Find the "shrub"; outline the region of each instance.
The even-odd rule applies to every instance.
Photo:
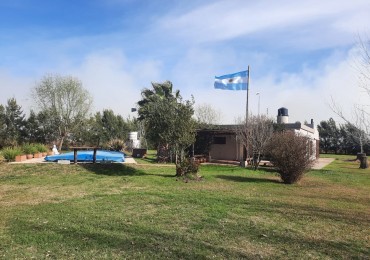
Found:
[[[198,176],[199,168],[199,162],[198,162],[192,158],[187,158],[185,159],[184,159],[176,165],[176,176],[179,177],[184,177],[186,181],[190,178],[193,179],[199,180],[200,178],[200,176]]]
[[[33,145],[37,151],[37,152],[44,153],[48,151],[47,147],[45,145],[38,143]]]
[[[301,179],[306,171],[310,169],[314,161],[313,156],[314,152],[313,149],[312,144],[309,138],[303,136],[297,135],[292,132],[282,132],[278,133],[275,133],[269,144],[268,149],[268,153],[270,157],[270,160],[277,170],[280,176],[284,183],[289,184],[295,183]]]
[[[108,144],[109,149],[115,151],[122,151],[125,147],[125,142],[123,140],[119,139],[113,139],[109,141]]]
[[[4,148],[1,153],[2,153],[2,157],[7,161],[14,161],[16,156],[22,154],[22,150],[18,147],[14,147],[12,148],[10,147],[6,147],[8,148]]]
[[[33,154],[38,152],[38,151],[35,145],[31,144],[26,144],[24,145],[23,145],[22,149],[25,154]]]

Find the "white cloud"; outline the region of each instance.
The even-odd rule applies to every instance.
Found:
[[[370,10],[370,2],[366,0],[348,1],[321,1],[317,0],[307,1],[294,1],[290,0],[282,1],[241,1],[218,1],[211,4],[202,6],[189,12],[183,14],[175,13],[168,15],[159,22],[159,27],[163,30],[167,31],[174,35],[191,43],[196,43],[228,40],[255,33],[262,33],[261,38],[265,34],[272,34],[277,36],[276,41],[283,41],[290,40],[284,34],[291,34],[294,29],[298,30],[297,35],[306,40],[310,40],[314,37],[316,44],[322,36],[321,42],[326,42],[321,44],[335,46],[343,43],[337,41],[338,35],[349,34],[358,29],[359,23],[363,26],[370,23],[370,17],[364,10]],[[307,35],[298,34],[301,30],[310,33]],[[347,37],[347,42],[351,41],[351,37]],[[325,37],[328,32],[331,38]],[[300,46],[299,42],[296,46]]]
[[[260,113],[266,113],[267,109],[270,116],[276,118],[278,108],[285,107],[289,109],[290,119],[291,122],[299,121],[303,122],[312,119],[318,124],[321,120],[326,120],[332,117],[339,120],[329,107],[332,97],[342,106],[345,111],[350,111],[355,103],[364,103],[369,100],[367,95],[364,96],[358,86],[356,72],[351,65],[353,55],[357,55],[354,48],[347,53],[334,53],[334,54],[313,67],[306,66],[303,70],[293,73],[285,73],[281,75],[276,72],[272,72],[259,77],[254,77],[252,72],[251,83],[249,97],[249,111],[254,114],[257,114],[258,108],[258,97],[255,93],[260,92]],[[222,123],[229,124],[234,123],[236,118],[245,116],[246,107],[246,91],[225,91],[213,89],[213,80],[208,73],[194,73],[194,76],[182,82],[179,80],[177,85],[186,85],[186,92],[181,91],[189,96],[190,92],[195,95],[196,104],[207,103],[217,110],[222,112]],[[194,55],[194,62],[190,59],[184,64],[179,64],[178,67],[189,72],[195,71],[203,65],[198,65]],[[212,54],[209,52],[206,56],[209,61],[213,60]],[[191,64],[195,64],[195,68],[191,68]],[[194,87],[189,88],[192,82]],[[204,71],[209,71],[206,67]]]
[[[100,111],[104,109],[111,109],[116,113],[118,113],[125,117],[131,115],[131,108],[136,106],[136,102],[139,101],[141,90],[146,87],[151,87],[150,82],[159,78],[161,65],[160,62],[148,60],[149,61],[139,61],[135,63],[128,61],[123,52],[115,49],[116,50],[105,50],[87,55],[82,61],[81,64],[73,66],[68,63],[63,63],[53,69],[53,73],[57,73],[61,75],[71,75],[78,78],[82,81],[83,85],[92,95],[94,99],[94,111]],[[32,79],[12,76],[4,72],[0,72],[1,88],[1,96],[0,103],[5,105],[8,98],[15,97],[20,105],[21,104],[25,112],[28,112],[32,105],[30,94],[32,89],[39,78]]]
[[[158,68],[160,68],[160,64],[155,61],[148,61],[133,63],[127,59],[122,51],[118,50],[108,50],[90,54],[85,58],[80,66],[70,69],[69,73],[76,76],[81,79],[85,88],[87,88],[94,98],[94,105],[95,111],[100,111],[103,109],[111,109],[116,113],[118,113],[125,117],[131,114],[130,109],[136,106],[136,102],[140,100],[141,89],[145,87],[150,87],[150,81],[159,77],[160,72]]]
[[[0,104],[5,105],[7,104],[7,100],[11,98],[16,98],[18,105],[22,106],[24,112],[28,113],[29,110],[32,104],[32,100],[30,97],[31,92],[30,86],[32,86],[36,83],[31,79],[26,77],[20,78],[22,77],[15,77],[8,72],[4,70],[0,70],[0,93],[1,91],[0,100]]]

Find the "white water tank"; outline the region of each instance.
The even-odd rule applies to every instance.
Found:
[[[141,144],[140,146],[140,140],[138,140],[138,132],[129,132],[129,139],[128,143],[129,147],[133,149],[134,148],[140,148]]]
[[[138,132],[129,132],[129,140],[138,140]]]
[[[287,124],[289,122],[288,109],[284,107],[278,109],[277,123],[280,124]]]

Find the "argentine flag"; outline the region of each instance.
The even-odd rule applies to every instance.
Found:
[[[238,72],[237,73],[229,74],[221,76],[215,76],[214,88],[216,89],[231,90],[247,90],[248,86],[247,85],[248,70],[244,71]]]

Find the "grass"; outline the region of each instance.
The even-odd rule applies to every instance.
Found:
[[[247,170],[232,166],[205,165],[200,168],[204,181],[186,183],[173,177],[175,168],[148,164],[132,167],[118,164],[106,165],[60,165],[56,164],[30,165],[20,165],[0,164],[0,258],[8,259],[33,258],[84,259],[88,258],[131,259],[161,259],[165,258],[202,259],[210,258],[223,259],[257,258],[318,259],[328,259],[369,258],[370,202],[370,170],[360,170],[357,163],[342,156],[323,169],[311,171],[298,185],[284,185],[270,168],[256,171]]]

